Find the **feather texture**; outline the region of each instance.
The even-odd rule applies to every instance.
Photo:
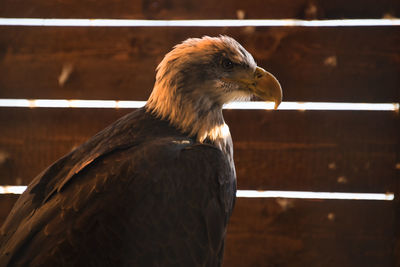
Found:
[[[140,109],[126,116],[98,134],[82,146],[59,160],[35,179],[17,202],[2,229],[2,245],[0,259],[0,266],[208,266],[220,266],[222,258],[226,225],[234,204],[236,186],[233,167],[225,155],[213,145],[201,144],[179,132],[175,128]]]

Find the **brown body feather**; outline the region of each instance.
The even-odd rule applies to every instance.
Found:
[[[140,109],[128,115],[101,132],[86,143],[57,162],[34,180],[18,201],[2,229],[2,245],[0,257],[0,266],[219,266],[222,258],[226,225],[234,204],[235,184],[234,170],[226,156],[213,145],[201,144],[179,132],[175,128]]]

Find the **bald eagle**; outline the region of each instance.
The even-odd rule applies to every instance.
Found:
[[[280,105],[282,95],[281,87],[272,74],[257,66],[252,56],[235,40],[226,36],[189,39],[177,45],[164,58],[157,68],[155,85],[146,105],[121,118],[57,161],[37,176],[19,198],[1,229],[0,266],[221,266],[227,225],[234,206],[236,191],[236,179],[231,136],[222,116],[222,106],[230,101],[249,98],[253,95]]]

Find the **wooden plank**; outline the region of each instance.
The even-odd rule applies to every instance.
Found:
[[[322,201],[279,199],[247,199],[239,198],[229,225],[224,260],[224,266],[300,266],[348,267],[357,266],[394,266],[395,259],[393,254],[395,235],[393,203],[384,201]],[[0,196],[0,225],[4,220],[4,216],[15,200],[15,196]]]
[[[399,265],[400,267],[400,165],[399,163],[397,166],[398,173],[397,171],[396,187],[394,191],[395,193],[395,197],[394,201],[395,207],[394,214],[395,212],[395,233],[394,252],[395,262],[394,266],[398,267]],[[400,150],[399,148],[397,155],[397,162],[399,162],[400,163]]]
[[[393,202],[359,201],[319,201],[276,199],[238,199],[228,230],[224,266],[324,266],[328,267],[339,266],[394,266],[395,259],[393,253],[395,236]]]
[[[30,17],[53,18],[103,18],[166,19],[234,19],[238,17],[238,10],[243,10],[245,18],[253,19],[272,18],[276,19],[289,18],[323,19],[348,18],[380,18],[388,13],[395,17],[400,15],[400,6],[397,0],[382,0],[378,2],[371,0],[357,0],[349,2],[344,0],[332,1],[315,0],[311,1],[305,0],[275,1],[271,0],[265,1],[254,0],[244,1],[237,0],[216,2],[211,0],[201,1],[166,0],[158,1],[154,0],[136,1],[121,0],[115,1],[78,1],[78,0],[50,2],[42,0],[38,1],[3,0],[0,9],[0,17]]]
[[[123,99],[146,100],[151,91],[154,81],[154,70],[164,55],[176,44],[189,37],[199,37],[205,35],[216,36],[220,34],[227,34],[237,39],[252,53],[259,64],[276,75],[284,87],[284,101],[330,101],[365,102],[400,102],[399,78],[400,62],[398,58],[400,51],[400,27],[359,27],[325,28],[278,27],[236,28],[82,28],[44,27],[1,27],[0,32],[0,98],[70,98],[93,99]],[[72,64],[72,73],[64,84],[60,85],[58,80],[63,68]]]
[[[3,160],[0,166],[0,184],[26,184],[51,163],[85,141],[97,132],[128,112],[128,110],[107,110],[85,109],[81,110],[69,109],[13,109],[3,109],[0,113],[0,128],[2,128],[1,137],[0,154]]]
[[[268,111],[242,111],[226,110],[225,115],[233,136],[236,154],[235,160],[237,169],[239,187],[257,189],[315,190],[320,191],[332,190],[339,191],[359,191],[378,192],[393,191],[398,173],[396,166],[400,149],[400,135],[399,114],[392,112],[342,112],[328,111],[324,112]]]
[[[224,110],[225,118],[231,129],[235,147],[235,159],[238,176],[238,185],[240,189],[312,190],[322,191],[393,192],[398,171],[396,167],[400,133],[399,114],[394,112],[309,112],[287,111],[248,111]],[[128,111],[111,109],[45,109],[2,108],[0,112],[0,150],[4,159],[0,167],[1,184],[25,184],[51,163]]]

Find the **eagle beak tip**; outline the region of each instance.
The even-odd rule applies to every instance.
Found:
[[[279,84],[280,92],[280,93],[278,97],[276,99],[275,97],[274,104],[274,110],[277,110],[280,105],[282,102],[282,90]]]
[[[266,71],[260,67],[257,67],[254,75],[256,80],[257,85],[254,91],[254,94],[263,99],[267,101],[274,101],[274,109],[277,110],[282,101],[283,94],[282,92],[282,88],[278,80],[270,73]]]

